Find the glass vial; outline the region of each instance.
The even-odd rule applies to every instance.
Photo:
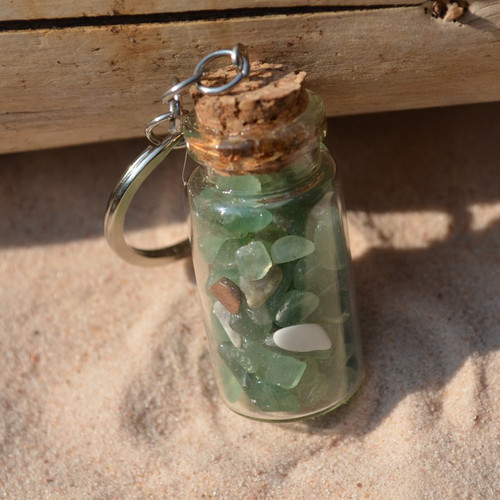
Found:
[[[256,127],[235,135],[224,135],[200,126],[193,115],[186,121],[184,133],[189,152],[198,165],[189,180],[187,189],[190,207],[192,251],[195,271],[202,303],[210,353],[216,381],[223,401],[233,411],[254,419],[269,421],[289,421],[322,414],[346,402],[359,386],[363,375],[361,347],[354,295],[345,213],[338,171],[322,140],[325,132],[323,103],[319,97],[308,92],[308,103],[304,111],[293,120]]]

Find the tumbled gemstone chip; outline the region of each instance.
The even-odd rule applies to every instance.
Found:
[[[299,409],[299,403],[295,395],[288,390],[278,386],[270,384],[263,380],[259,380],[254,375],[248,375],[249,381],[245,390],[250,400],[262,411],[275,412],[297,412]]]
[[[246,307],[245,310],[249,317],[255,324],[263,326],[273,324],[274,317],[265,305],[263,305],[256,308]]]
[[[272,266],[272,262],[265,246],[261,241],[253,241],[239,248],[236,252],[236,262],[241,276],[248,280],[258,280],[263,278]]]
[[[210,287],[210,292],[230,313],[235,314],[240,310],[243,298],[243,294],[240,288],[232,281],[226,277],[222,277]]]
[[[277,385],[271,384],[265,380],[258,378],[254,373],[247,370],[250,365],[254,370],[254,365],[247,355],[240,352],[241,350],[228,343],[221,343],[218,348],[219,354],[226,364],[247,395],[250,401],[262,411],[290,412],[294,412],[298,410],[299,406],[297,398],[288,390]]]
[[[213,313],[214,315],[220,323],[233,345],[237,348],[241,347],[241,335],[233,329],[230,325],[231,315],[227,309],[218,301],[213,305]]]
[[[229,208],[224,206],[224,210],[220,210],[218,217],[218,219],[225,229],[235,236],[241,236],[243,237],[251,233],[259,232],[268,226],[272,221],[272,213],[266,209],[255,207],[233,207]]]
[[[272,258],[275,263],[281,263],[290,262],[299,259],[308,255],[314,251],[314,243],[305,238],[294,235],[287,235],[275,241],[272,246],[271,252]]]
[[[327,207],[319,207],[315,210],[313,215],[316,220],[316,226],[314,232],[314,243],[322,266],[327,269],[334,270],[343,269],[346,265],[347,257],[341,216],[337,208],[333,206]]]
[[[213,264],[216,269],[221,270],[225,270],[236,269],[237,267],[236,253],[239,248],[247,242],[247,240],[239,238],[231,238],[223,242],[218,251],[214,259]]]
[[[201,252],[205,259],[209,263],[213,263],[214,260],[223,243],[227,240],[227,238],[218,236],[206,235],[198,238],[198,246]]]
[[[307,366],[305,362],[299,360],[293,357],[284,355],[273,351],[257,343],[251,343],[246,351],[248,358],[252,360],[258,367],[256,373],[259,378],[270,384],[278,386],[287,389],[291,389],[297,386]]]
[[[217,177],[216,182],[217,188],[223,191],[242,191],[246,193],[257,193],[261,191],[261,184],[257,177],[248,173],[247,175],[231,175],[227,176],[223,175]]]
[[[325,330],[319,324],[302,324],[285,327],[274,332],[273,339],[277,346],[285,350],[297,352],[305,352],[327,350],[332,347],[332,343]]]
[[[298,324],[304,321],[319,305],[319,298],[314,294],[310,292],[298,290],[292,290],[286,294],[284,300],[281,304],[276,314],[275,321],[278,325],[284,327]]]
[[[271,331],[272,326],[272,322],[264,324],[259,324],[253,321],[248,314],[248,310],[242,307],[238,313],[239,314],[233,314],[230,319],[229,324],[232,329],[242,335],[246,339],[264,339],[267,334]]]
[[[275,292],[282,280],[283,276],[282,269],[278,266],[272,266],[263,278],[256,280],[249,280],[243,277],[240,278],[240,286],[246,298],[248,305],[252,308],[257,308],[264,304],[269,297]]]

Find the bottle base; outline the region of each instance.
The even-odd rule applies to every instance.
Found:
[[[317,418],[333,411],[343,405],[348,403],[349,401],[359,389],[364,379],[365,374],[364,371],[360,373],[359,378],[356,383],[343,399],[332,404],[312,412],[298,415],[282,414],[274,413],[268,417],[243,412],[237,410],[224,401],[225,406],[233,412],[241,416],[257,421],[271,423],[285,423],[301,421]]]

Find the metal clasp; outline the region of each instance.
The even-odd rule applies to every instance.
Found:
[[[127,243],[124,236],[124,225],[127,212],[134,195],[148,176],[163,162],[172,149],[185,147],[185,143],[182,130],[182,120],[183,112],[181,102],[181,95],[191,84],[196,84],[201,91],[206,94],[217,94],[228,90],[238,84],[241,80],[249,75],[249,64],[246,50],[243,45],[238,44],[231,50],[219,50],[207,55],[198,63],[192,76],[180,82],[175,78],[172,87],[162,95],[162,101],[169,104],[169,112],[158,116],[148,123],[145,129],[145,134],[151,144],[127,169],[109,198],[104,221],[104,233],[110,247],[123,259],[129,263],[146,266],[160,265],[174,261],[190,254],[190,244],[188,240],[163,248],[151,250],[135,248]],[[233,64],[238,71],[237,75],[229,83],[216,87],[207,87],[200,84],[201,80],[206,71],[205,67],[212,59],[230,55]],[[165,135],[160,135],[155,132],[157,126],[169,122],[169,133]]]

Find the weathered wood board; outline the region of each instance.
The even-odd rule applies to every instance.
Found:
[[[173,75],[183,78],[191,74],[195,65],[202,56],[218,48],[231,48],[237,41],[246,44],[252,58],[292,64],[308,72],[308,87],[320,93],[326,101],[329,115],[361,113],[500,100],[500,1],[473,2],[469,11],[457,23],[446,23],[425,13],[423,6],[403,6],[292,15],[266,15],[219,20],[141,23],[116,25],[67,27],[58,29],[8,29],[0,33],[0,153],[130,137],[141,135],[145,124],[153,117],[167,110],[158,100],[168,86]]]
[[[0,20],[51,19],[106,16],[156,14],[206,11],[229,11],[237,9],[261,9],[299,7],[318,7],[350,5],[348,6],[370,5],[375,3],[368,0],[207,0],[83,0],[76,2],[60,0],[33,0],[29,1],[11,0],[2,0],[0,7]],[[415,0],[377,0],[376,5],[393,5],[416,4]]]

